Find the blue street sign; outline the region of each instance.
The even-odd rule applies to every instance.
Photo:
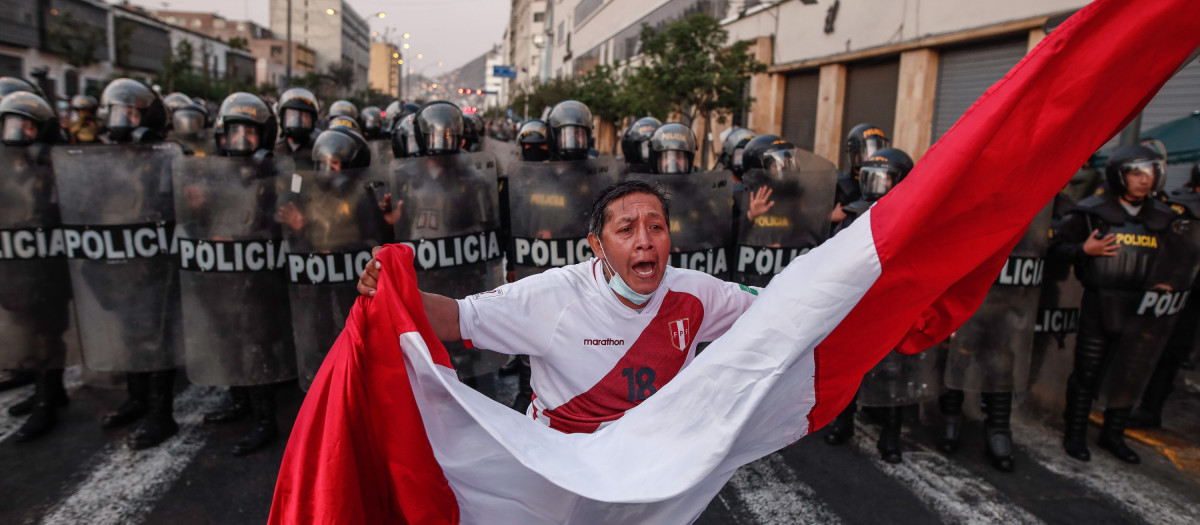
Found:
[[[516,79],[517,77],[517,70],[513,66],[497,65],[493,67],[493,77]]]

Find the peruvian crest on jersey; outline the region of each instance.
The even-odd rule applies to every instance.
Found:
[[[690,339],[690,333],[689,318],[685,318],[669,322],[671,341],[674,347],[679,350],[684,351],[688,350]]]

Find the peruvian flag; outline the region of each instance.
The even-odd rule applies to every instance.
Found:
[[[296,422],[279,475],[270,521],[274,523],[687,523],[696,518],[738,467],[786,446],[827,423],[846,405],[865,373],[890,350],[919,351],[943,339],[975,311],[1029,222],[1098,147],[1129,121],[1200,43],[1200,3],[1195,0],[1097,0],[1063,23],[1001,81],[991,88],[925,156],[909,177],[850,228],[793,263],[770,284],[742,319],[653,396],[595,434],[565,434],[546,427],[459,384],[422,311],[409,250],[395,245],[380,252],[384,277],[373,300],[361,297],[310,390]],[[686,321],[675,336],[688,338]]]

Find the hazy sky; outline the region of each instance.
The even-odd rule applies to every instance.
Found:
[[[368,17],[373,13],[386,12],[385,19],[367,18],[371,29],[398,43],[405,32],[411,35],[407,41],[410,45],[406,61],[428,76],[435,76],[452,70],[481,55],[502,40],[511,5],[510,0],[347,0],[361,16]],[[269,29],[269,0],[206,0],[202,2],[177,0],[131,0],[135,4],[150,9],[170,9],[188,11],[214,11],[227,19],[236,20],[248,19]],[[421,61],[407,60],[416,57],[417,52],[425,55]],[[437,67],[437,61],[443,61],[443,67]],[[303,0],[293,0],[295,6]]]

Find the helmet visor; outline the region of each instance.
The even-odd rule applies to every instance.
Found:
[[[9,114],[4,116],[2,126],[0,129],[0,138],[5,144],[22,145],[32,143],[36,136],[37,130],[35,124],[29,119],[23,116],[14,114]]]
[[[286,130],[304,130],[308,131],[313,129],[313,117],[311,113],[292,108],[288,108],[283,110],[283,128]]]
[[[864,198],[871,201],[879,199],[883,196],[892,188],[894,180],[892,170],[885,167],[862,167],[859,171],[859,183]]]
[[[381,127],[382,123],[381,119],[375,116],[371,115],[363,118],[363,127],[366,129],[377,129]]]
[[[132,129],[141,126],[141,111],[135,106],[120,104],[111,104],[109,107],[109,112],[106,125],[110,128],[121,128]]]
[[[342,168],[342,159],[337,155],[330,153],[316,154],[315,165],[317,171],[340,171]]]
[[[184,110],[180,110],[173,113],[172,118],[174,128],[177,132],[184,133],[194,133],[199,132],[205,128],[205,116],[195,111]]]
[[[736,169],[740,169],[743,167],[744,157],[744,148],[735,148],[732,155],[731,166]]]
[[[1151,177],[1153,181],[1153,187],[1154,191],[1161,191],[1162,187],[1165,183],[1165,163],[1160,160],[1141,160],[1139,161],[1129,162],[1121,165],[1119,170],[1122,177],[1128,180],[1129,176],[1144,177]]]
[[[461,138],[453,133],[453,129],[447,128],[434,130],[436,133],[430,133],[426,135],[426,151],[433,152],[445,152],[458,150],[460,146]]]
[[[560,151],[575,151],[588,149],[588,129],[581,126],[564,126],[558,129],[557,137],[558,147]]]
[[[226,149],[232,153],[250,153],[257,149],[259,144],[259,136],[257,126],[252,124],[239,122],[226,124]]]
[[[782,148],[769,151],[764,153],[763,164],[765,169],[771,174],[775,176],[781,175],[786,172],[795,171],[796,167],[796,162],[794,152],[791,148]]]
[[[659,153],[658,160],[658,173],[663,174],[672,174],[689,173],[691,170],[691,162],[687,152],[675,150],[670,150]]]
[[[878,150],[886,148],[890,146],[889,140],[881,136],[869,136],[864,138],[863,150],[861,153],[862,158],[867,158],[873,155]]]
[[[640,159],[637,159],[638,161],[643,162],[647,161],[651,158],[650,151],[650,144],[648,140],[642,140],[639,145],[639,149]]]

